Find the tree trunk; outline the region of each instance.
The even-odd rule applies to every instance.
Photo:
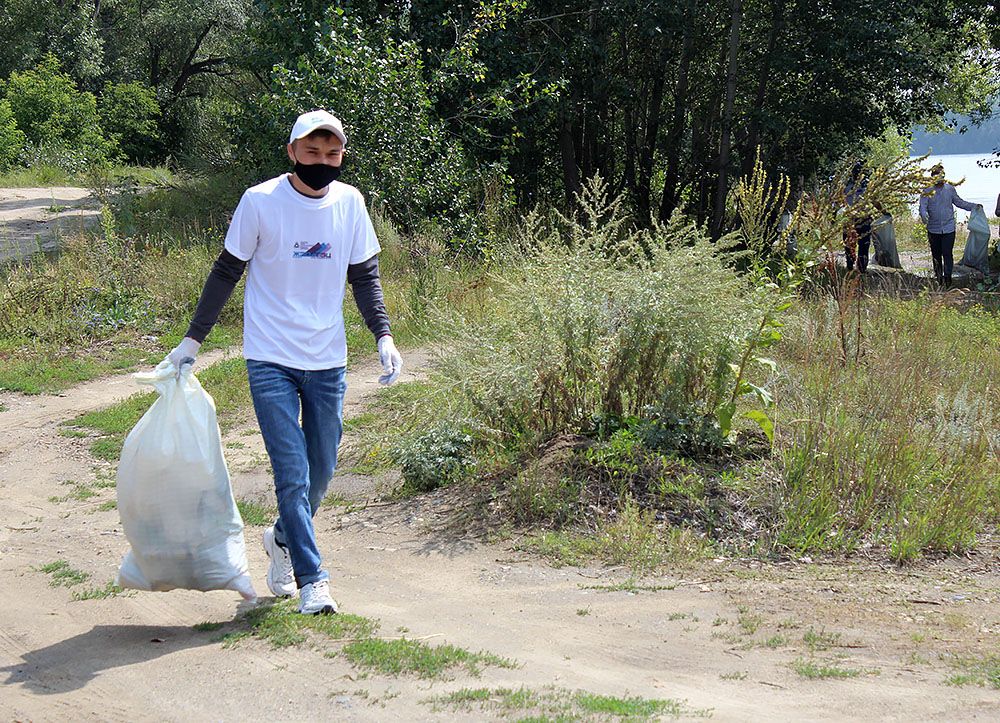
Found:
[[[644,117],[645,134],[639,147],[638,172],[636,195],[637,211],[641,223],[649,223],[651,216],[651,180],[657,140],[659,133],[665,81],[668,42],[664,37],[661,42],[658,60],[658,71],[654,73],[653,83]]]
[[[775,52],[778,38],[783,28],[786,0],[771,0],[771,20],[766,53],[760,66],[757,81],[757,88],[745,147],[747,152],[743,165],[743,175],[751,173],[756,153],[756,149],[760,142],[760,133],[761,117],[764,111],[769,82],[771,78]]]
[[[731,22],[728,49],[728,64],[726,80],[726,92],[721,119],[720,148],[718,160],[718,176],[711,229],[711,233],[714,238],[721,236],[725,212],[725,205],[728,187],[728,168],[730,160],[733,111],[736,91],[742,10],[742,0],[732,0],[731,11]]]
[[[562,161],[563,179],[566,196],[567,209],[572,209],[576,202],[576,195],[581,191],[579,168],[577,164],[573,132],[574,134],[573,121],[569,118],[565,118],[560,126],[558,142]]]
[[[659,213],[660,221],[666,221],[677,207],[679,199],[678,189],[680,161],[685,128],[685,114],[688,92],[690,67],[694,49],[695,25],[699,0],[690,0],[683,32],[682,50],[675,89],[672,116],[667,141],[667,150],[666,169]]]

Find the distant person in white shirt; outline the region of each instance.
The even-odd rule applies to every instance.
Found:
[[[313,520],[334,473],[341,434],[347,350],[342,306],[347,282],[351,283],[356,305],[377,342],[384,373],[378,381],[388,385],[397,379],[403,363],[391,337],[378,268],[379,245],[361,193],[353,187],[338,181],[347,140],[341,121],[322,109],[300,115],[292,129],[286,151],[294,170],[246,190],[233,215],[222,252],[209,275],[185,338],[168,356],[177,369],[191,363],[246,267],[243,349],[255,411],[273,471],[278,508],[277,521],[263,532],[263,544],[270,561],[266,579],[270,591],[281,598],[299,593],[299,612],[309,614],[337,612],[314,533]]]
[[[953,206],[970,212],[981,205],[968,202],[959,197],[954,185],[946,182],[943,165],[937,164],[930,169],[935,185],[924,190],[919,202],[919,215],[927,230],[929,243],[933,259],[934,271],[937,282],[947,288],[951,286],[953,266],[953,252],[956,230]]]

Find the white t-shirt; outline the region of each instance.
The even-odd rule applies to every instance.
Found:
[[[345,366],[347,358],[343,305],[348,265],[365,261],[381,251],[361,193],[352,186],[338,182],[331,183],[324,198],[311,199],[295,190],[286,173],[246,190],[236,208],[225,241],[225,248],[236,257],[249,262],[244,305],[244,355],[247,359],[271,362],[299,370],[317,370]]]

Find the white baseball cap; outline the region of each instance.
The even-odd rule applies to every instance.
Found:
[[[340,120],[325,110],[317,109],[301,114],[296,120],[289,137],[289,143],[302,138],[319,129],[327,129],[339,138],[346,148],[347,138]]]

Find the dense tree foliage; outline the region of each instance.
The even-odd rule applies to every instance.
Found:
[[[720,232],[732,182],[752,166],[759,145],[766,167],[787,173],[800,189],[844,153],[855,152],[886,127],[939,122],[948,111],[987,113],[998,86],[997,50],[1000,46],[1000,7],[995,0],[717,0],[351,0],[334,4],[311,0],[7,0],[0,12],[6,38],[0,46],[0,79],[30,71],[55,56],[81,92],[117,98],[117,107],[131,93],[142,119],[107,110],[99,114],[107,134],[139,138],[137,146],[118,139],[129,158],[151,161],[170,156],[248,168],[261,176],[284,164],[281,148],[293,114],[313,106],[326,106],[342,116],[352,137],[352,179],[407,224],[432,216],[460,220],[463,234],[483,203],[570,204],[586,178],[600,173],[639,218],[667,218],[678,207]],[[22,126],[16,99],[10,99],[19,128],[31,141],[40,130]],[[156,133],[147,124],[158,117]]]

